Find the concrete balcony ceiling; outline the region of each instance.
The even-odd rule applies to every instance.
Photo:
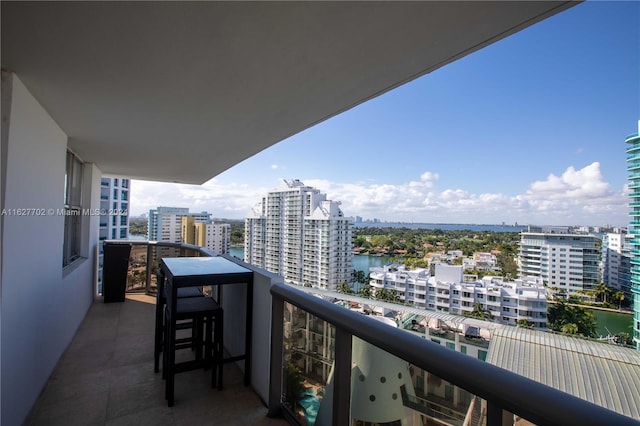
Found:
[[[576,4],[564,1],[496,2],[71,2],[1,2],[2,69],[14,71],[70,138],[69,145],[84,161],[96,163],[103,172],[135,178],[200,184],[260,151],[292,135]]]

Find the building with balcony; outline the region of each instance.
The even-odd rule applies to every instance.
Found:
[[[129,236],[129,202],[130,180],[122,177],[102,177],[100,191],[100,222],[98,256],[97,289],[101,294],[102,282],[103,250],[103,241],[107,239],[113,240],[120,239],[127,239]]]
[[[178,243],[188,243],[195,244],[195,230],[191,229],[184,234],[188,241],[183,241],[183,218],[192,218],[194,223],[205,223],[210,222],[210,214],[206,212],[196,213],[190,213],[189,208],[175,207],[158,207],[149,211],[148,226],[148,236],[150,241],[168,241]]]
[[[283,276],[286,282],[299,285],[335,290],[339,284],[352,282],[352,221],[343,214],[339,202],[327,200],[326,196],[317,189],[305,185],[298,180],[286,180],[282,188],[268,193],[257,206],[253,208],[245,221],[245,261]]]
[[[602,274],[602,282],[606,285],[616,290],[624,292],[626,300],[633,300],[633,295],[631,292],[631,277],[630,273],[631,265],[631,245],[632,235],[626,232],[612,232],[603,234],[602,243],[601,268]]]
[[[182,240],[185,243],[207,248],[218,254],[225,254],[229,252],[230,246],[230,224],[221,224],[211,221],[201,222],[199,216],[183,216],[181,220]]]
[[[129,203],[130,179],[119,177],[104,177],[101,179],[100,202],[100,210],[101,214],[100,225],[100,240],[111,239],[111,240],[128,238],[129,230]]]
[[[640,120],[638,123],[638,133],[631,134],[625,140],[627,147],[627,157],[629,177],[630,211],[631,219],[629,228],[631,257],[630,264],[631,291],[633,295],[633,308],[634,312],[633,331],[633,338],[638,350],[640,350]]]
[[[566,296],[575,294],[580,290],[593,290],[599,282],[599,252],[596,245],[597,236],[568,233],[562,230],[535,229],[534,233],[531,227],[529,232],[522,232],[518,254],[519,273],[520,277],[527,276],[540,277],[547,286],[555,292]]]
[[[430,275],[428,270],[424,269],[407,270],[404,265],[389,265],[382,267],[371,268],[370,277],[370,285],[375,289],[383,288],[396,291],[402,302],[420,308],[458,315],[464,315],[472,312],[480,305],[488,317],[502,324],[515,325],[521,320],[526,320],[533,328],[547,328],[546,312],[547,306],[545,289],[539,277],[525,277],[509,282],[500,277],[486,276],[479,280],[469,281],[464,279],[462,266],[439,264],[435,264],[435,276]]]
[[[500,272],[500,268],[498,264],[496,255],[493,253],[475,252],[472,257],[468,257],[463,259],[463,266],[465,270],[474,270],[485,272]]]
[[[206,2],[1,2],[2,36],[0,190],[2,209],[39,208],[49,215],[0,217],[1,349],[1,424],[95,424],[194,423],[241,418],[234,392],[200,392],[199,383],[210,389],[209,377],[198,370],[195,381],[183,376],[181,399],[172,410],[163,405],[162,381],[152,367],[153,304],[129,298],[121,305],[99,303],[95,278],[100,227],[100,216],[81,214],[99,209],[102,176],[128,176],[133,179],[200,184],[279,141],[569,8],[574,2],[363,3],[359,2],[265,3]],[[539,424],[599,421],[603,424],[630,424],[634,413],[620,414],[483,363],[391,327],[384,329],[358,313],[333,311],[333,306],[318,298],[304,296],[269,271],[241,263],[254,271],[251,387],[250,397],[259,411],[246,424],[280,414],[282,401],[283,304],[291,303],[330,321],[335,328],[336,356],[331,404],[333,424],[348,424],[352,336],[357,336],[488,401],[487,422],[496,425],[507,410]],[[237,306],[246,299],[246,290],[225,291],[225,349],[235,355],[245,316]],[[146,396],[144,410],[130,402],[139,395]],[[35,242],[34,250],[24,251],[25,242]],[[489,381],[467,374],[476,370]]]

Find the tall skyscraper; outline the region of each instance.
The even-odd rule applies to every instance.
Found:
[[[326,196],[317,189],[304,185],[300,180],[286,180],[284,186],[267,194],[245,220],[245,261],[283,276],[288,283],[333,290],[342,283],[352,283],[352,220],[344,216],[339,202],[327,200]]]
[[[631,242],[631,288],[634,298],[633,307],[634,311],[633,332],[633,338],[637,349],[640,350],[640,120],[638,123],[638,133],[631,134],[624,140],[628,144],[627,155],[629,178],[630,207],[631,209],[630,233],[632,237]]]
[[[561,294],[570,295],[574,294],[579,290],[590,290],[596,287],[599,281],[598,265],[599,261],[599,254],[596,245],[596,237],[592,235],[565,233],[556,228],[552,230],[530,227],[528,232],[522,231],[519,252],[519,276],[540,276],[549,288]]]

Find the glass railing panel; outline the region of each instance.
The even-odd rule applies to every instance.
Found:
[[[354,336],[352,353],[351,422],[352,426],[378,425],[404,425],[408,426],[429,425],[448,425],[457,426],[486,424],[485,418],[486,408],[483,412],[480,403],[474,412],[472,404],[476,403],[474,395],[442,379],[436,375],[423,370],[402,359]]]
[[[135,243],[131,248],[127,278],[126,292],[142,292],[146,291],[147,271],[147,244],[142,244],[136,245]]]
[[[284,312],[283,384],[281,402],[290,415],[300,424],[312,426],[316,424],[330,424],[331,414],[331,397],[324,403],[327,385],[330,380],[334,363],[335,347],[335,327],[324,321],[289,303],[285,303]],[[318,423],[318,417],[325,417],[324,421]]]

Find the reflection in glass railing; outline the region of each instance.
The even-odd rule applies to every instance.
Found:
[[[160,260],[164,257],[179,257],[184,255],[184,250],[179,247],[171,247],[155,245],[141,244],[133,244],[131,251],[127,279],[126,292],[143,292],[148,291],[155,294],[157,288],[156,273],[159,267]],[[147,290],[147,264],[150,263],[150,286]],[[197,255],[197,253],[188,255]]]
[[[351,426],[371,426],[376,425],[395,426],[434,425],[473,426],[486,424],[486,409],[472,394],[385,351],[357,337],[352,337],[350,404]],[[331,426],[333,397],[333,370],[335,366],[335,327],[328,323],[289,303],[284,303],[284,338],[282,404],[299,425]],[[378,316],[370,317],[397,328],[395,320]]]
[[[320,407],[324,396],[334,357],[334,345],[335,331],[334,327],[327,323],[290,304],[285,304],[284,323],[283,389],[282,402],[296,420],[303,425],[315,426]]]

